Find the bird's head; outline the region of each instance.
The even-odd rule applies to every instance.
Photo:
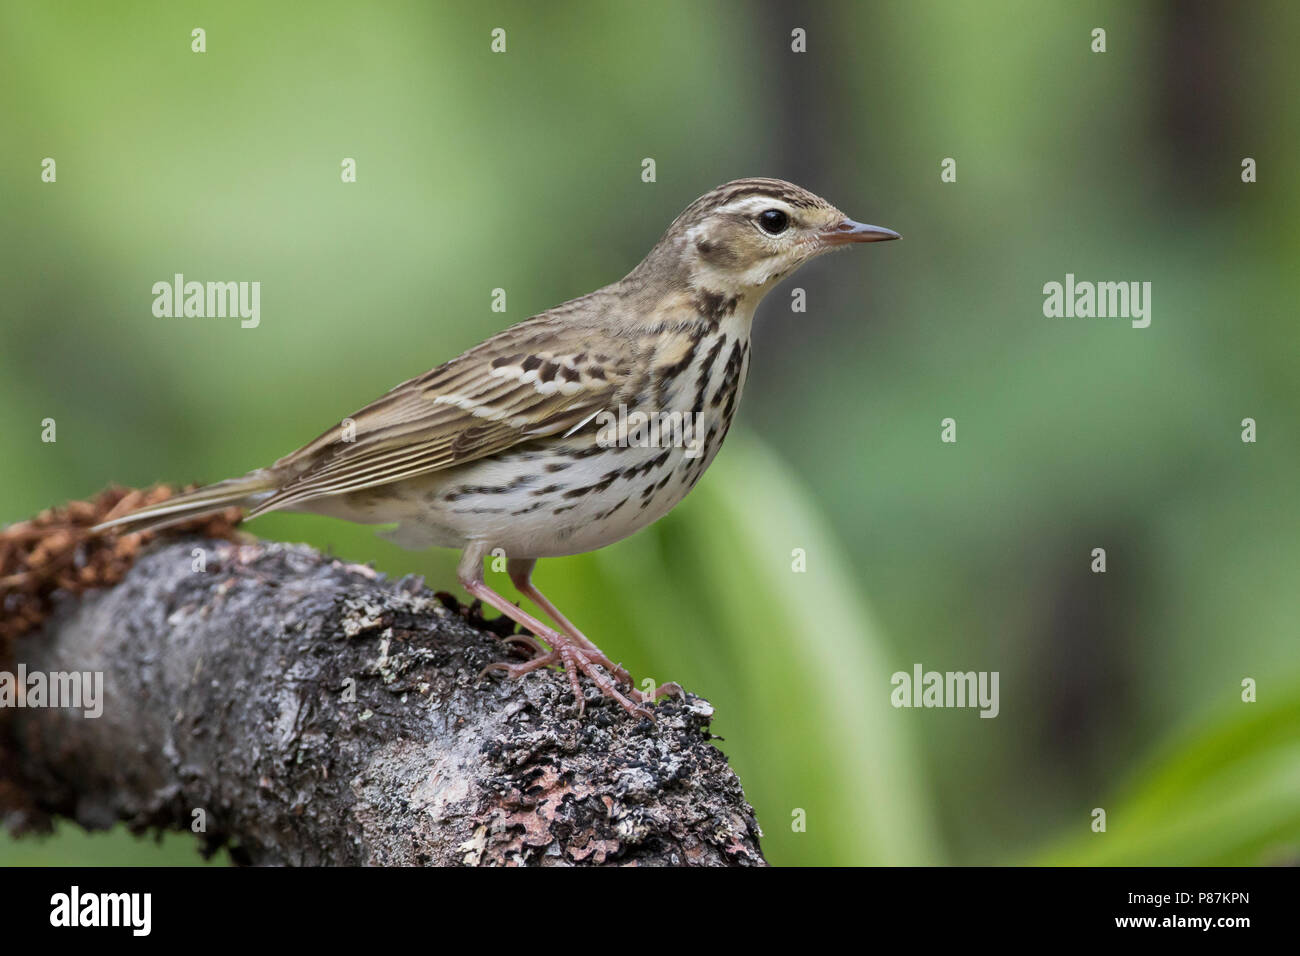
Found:
[[[696,200],[675,220],[654,251],[666,260],[673,260],[683,278],[695,289],[757,301],[772,286],[807,261],[823,253],[849,244],[901,238],[895,231],[853,221],[826,200],[794,184],[777,179],[740,179],[720,186]]]

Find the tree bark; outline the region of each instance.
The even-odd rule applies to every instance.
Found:
[[[565,675],[545,669],[515,681],[476,677],[485,665],[508,657],[508,645],[411,579],[392,582],[368,568],[333,560],[303,546],[193,539],[168,541],[146,552],[115,588],[64,599],[42,631],[17,640],[12,660],[31,672],[103,672],[103,711],[98,718],[70,708],[18,707],[4,710],[0,807],[15,832],[45,828],[58,815],[95,829],[124,821],[134,830],[198,828],[206,853],[227,845],[238,862],[276,865],[762,865],[757,824],[736,777],[710,739],[708,702],[694,697],[661,700],[654,721],[630,717],[587,685],[586,715],[578,718]],[[207,568],[194,571],[194,548],[202,549]]]

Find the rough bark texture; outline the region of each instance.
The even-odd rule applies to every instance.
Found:
[[[56,814],[96,829],[122,820],[138,831],[161,827],[189,830],[197,809],[206,816],[205,850],[229,844],[237,860],[257,864],[332,865],[652,864],[705,865],[761,864],[758,827],[735,776],[709,738],[710,705],[695,697],[660,702],[655,722],[630,717],[587,687],[587,715],[578,719],[564,675],[545,670],[515,681],[475,677],[486,664],[505,658],[507,647],[409,578],[398,583],[300,546],[193,539],[167,543],[145,554],[117,587],[65,601],[42,632],[17,641],[13,660],[33,671],[103,671],[105,709],[97,720],[70,709],[17,708],[3,712],[6,774],[0,801],[14,830],[40,829]],[[204,549],[207,570],[193,571],[192,549]]]

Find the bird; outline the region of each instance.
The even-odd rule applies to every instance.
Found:
[[[854,244],[899,239],[897,231],[852,220],[829,202],[802,187],[775,178],[746,178],[725,183],[688,204],[640,263],[619,281],[525,319],[422,375],[402,383],[274,464],[107,519],[91,531],[125,533],[153,530],[238,506],[247,520],[272,511],[308,512],[366,524],[393,525],[385,535],[405,548],[459,548],[458,581],[469,595],[512,619],[535,636],[514,635],[533,655],[522,663],[494,663],[488,667],[515,679],[540,668],[563,667],[580,716],[586,705],[579,674],[629,713],[643,717],[668,684],[652,693],[634,689],[629,672],[611,660],[532,583],[537,560],[593,551],[618,541],[662,518],[684,498],[716,457],[732,422],[749,370],[752,319],[759,302],[778,282],[818,255]],[[483,560],[504,552],[510,582],[554,623],[549,626],[486,584]]]

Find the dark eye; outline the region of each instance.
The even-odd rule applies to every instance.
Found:
[[[786,213],[778,209],[768,209],[759,214],[758,223],[764,231],[772,235],[777,235],[785,231],[789,223],[789,219]]]

